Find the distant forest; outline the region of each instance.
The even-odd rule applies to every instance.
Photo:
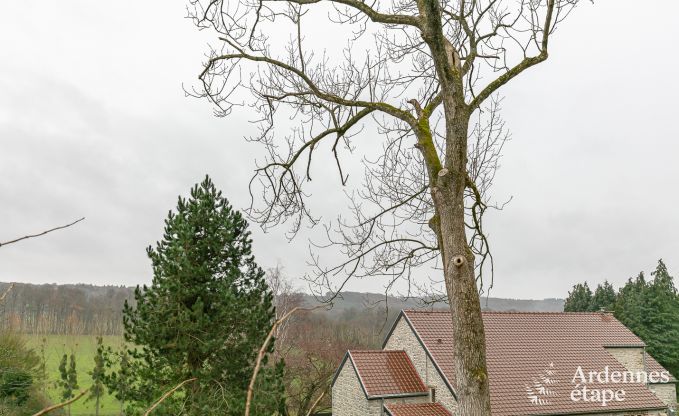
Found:
[[[97,286],[81,284],[73,285],[63,285],[49,284],[39,285],[18,283],[13,289],[0,307],[0,315],[4,318],[0,323],[0,328],[7,329],[27,334],[106,335],[122,335],[122,307],[125,300],[132,301],[134,288],[119,286]],[[411,298],[406,300],[394,297],[387,298],[382,294],[346,292],[334,302],[332,312],[317,310],[313,314],[323,314],[325,318],[345,321],[360,321],[368,319],[372,321],[362,323],[381,328],[393,320],[401,309],[414,308],[446,308],[445,304],[426,305],[421,299]],[[504,311],[534,311],[557,312],[563,311],[564,299],[525,300],[484,297],[481,302],[485,310]],[[303,303],[309,307],[318,303],[312,295],[302,295]],[[0,283],[0,294],[8,287],[9,283]]]

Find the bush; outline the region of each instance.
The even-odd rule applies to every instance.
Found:
[[[25,404],[29,397],[31,388],[33,384],[33,378],[31,374],[21,369],[11,368],[1,372],[0,375],[0,399],[2,399],[14,401],[17,406],[21,406]]]
[[[40,378],[38,372],[40,360],[37,354],[26,346],[25,340],[19,335],[9,332],[0,332],[0,415],[15,416],[31,415],[50,404],[38,390]]]

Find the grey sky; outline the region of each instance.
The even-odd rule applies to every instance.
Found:
[[[74,282],[131,285],[150,281],[150,269],[144,248],[161,237],[163,219],[181,195],[208,172],[237,208],[248,205],[247,182],[260,149],[241,139],[253,129],[241,114],[227,119],[215,119],[207,103],[183,97],[182,83],[190,85],[198,73],[209,34],[197,32],[184,17],[184,3],[155,0],[100,3],[87,0],[52,2],[27,1],[3,2],[0,22],[0,241],[65,223],[84,215],[88,219],[75,228],[0,249],[0,281],[45,282]],[[574,282],[611,280],[616,286],[641,270],[650,270],[661,256],[676,274],[679,270],[679,206],[676,122],[678,88],[676,79],[679,2],[618,0],[583,3],[555,35],[548,62],[526,73],[505,90],[504,114],[514,139],[507,145],[495,191],[498,198],[514,197],[503,213],[492,214],[488,224],[496,261],[495,296],[526,298],[563,297]],[[254,227],[258,261],[266,267],[281,262],[292,277],[306,273],[307,233],[288,243],[282,229],[265,234]],[[331,217],[342,198],[335,172],[317,163],[319,183],[336,190],[313,200],[318,213]],[[378,291],[383,282],[363,280],[351,285],[354,290]]]

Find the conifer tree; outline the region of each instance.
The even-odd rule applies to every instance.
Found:
[[[60,379],[60,385],[62,389],[62,400],[65,401],[74,397],[75,390],[79,388],[77,378],[77,371],[75,354],[71,353],[70,358],[67,354],[63,354],[59,367]],[[71,415],[71,405],[69,404],[67,408],[69,416]]]
[[[675,340],[679,339],[679,296],[672,277],[669,273],[664,263],[661,259],[652,275],[653,279],[647,282],[642,274],[634,281],[630,280],[621,290],[616,306],[616,317],[646,343],[646,351],[662,364],[669,371],[676,376],[679,372],[679,345]]]
[[[185,380],[196,378],[195,382],[186,384],[181,391],[162,402],[157,412],[175,414],[181,403],[186,415],[241,415],[246,393],[256,356],[275,318],[272,295],[265,282],[263,270],[258,266],[252,253],[252,242],[246,220],[229,203],[215,187],[208,176],[202,183],[193,187],[188,198],[179,197],[176,211],[170,212],[166,220],[163,239],[147,251],[153,270],[153,284],[135,289],[135,306],[126,303],[124,309],[125,340],[138,348],[131,350],[130,373],[135,386],[127,401],[134,407],[146,407],[164,392]],[[253,415],[274,415],[281,409],[283,401],[282,387],[279,382],[280,366],[268,366],[258,379]]]
[[[101,398],[105,392],[104,382],[105,380],[105,365],[103,341],[102,337],[97,337],[97,347],[94,359],[94,366],[90,374],[92,381],[92,385],[88,396],[88,400],[95,400],[95,416],[99,416]]]
[[[593,296],[586,283],[576,285],[570,293],[565,304],[565,311],[576,311],[597,310],[602,307],[606,309],[612,309],[615,317],[636,335],[643,340],[646,345],[646,351],[669,371],[674,377],[679,377],[679,343],[675,342],[679,337],[679,295],[672,276],[670,275],[664,262],[660,259],[657,266],[652,274],[653,280],[647,280],[643,272],[639,273],[635,278],[630,278],[617,294],[608,282],[598,286]]]
[[[41,380],[42,387],[42,391],[46,396],[47,388],[47,373],[46,350],[46,344],[47,340],[44,336],[41,341],[39,353],[40,359],[40,363],[38,368],[38,372],[40,376]]]
[[[122,416],[126,415],[125,406],[128,400],[134,396],[134,391],[136,382],[131,371],[131,367],[130,354],[127,347],[123,346],[114,352],[112,348],[108,347],[103,350],[103,358],[105,366],[104,379],[104,383],[110,393],[115,397],[119,404],[119,415]]]
[[[624,286],[619,290],[614,309],[615,313],[615,317],[635,332],[636,335],[643,339],[648,338],[642,320],[642,307],[645,300],[645,294],[647,285],[644,273],[640,272],[635,279],[630,278]]]
[[[590,310],[595,311],[604,310],[608,311],[612,311],[616,300],[616,294],[615,290],[611,284],[606,280],[603,284],[599,284],[596,289],[592,298]]]
[[[119,370],[114,374],[115,396],[120,404],[120,415],[123,416],[125,413],[124,408],[126,400],[130,397],[131,388],[133,383],[133,378],[131,373],[130,360],[130,356],[125,348],[124,348],[119,351]]]
[[[564,311],[569,312],[583,312],[591,310],[592,300],[592,293],[586,281],[584,284],[577,284],[575,285],[565,301],[564,307]]]

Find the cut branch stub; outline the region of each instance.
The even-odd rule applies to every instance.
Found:
[[[461,267],[465,263],[465,259],[464,256],[455,256],[452,260],[453,264],[457,267]]]

